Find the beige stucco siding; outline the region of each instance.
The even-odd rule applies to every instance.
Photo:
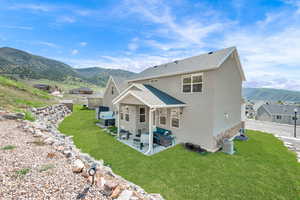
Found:
[[[214,107],[214,128],[213,135],[216,136],[233,127],[241,122],[241,109],[242,87],[242,82],[240,74],[237,68],[236,62],[231,55],[222,65],[219,69],[214,72],[216,73],[215,88],[214,103],[212,104]]]
[[[119,94],[119,93],[115,85],[111,79],[110,80],[108,84],[107,88],[104,94],[103,101],[103,106],[105,106],[109,107],[112,112],[113,110],[113,106],[112,102],[114,98],[116,98]],[[114,94],[111,93],[113,87]]]
[[[158,78],[154,80],[137,81],[136,83],[147,84],[151,85],[165,92],[181,101],[185,102],[188,105],[182,109],[182,114],[180,117],[180,128],[172,128],[170,125],[170,109],[168,109],[167,126],[162,126],[157,123],[157,126],[171,130],[176,137],[178,142],[190,142],[202,145],[204,147],[210,149],[212,148],[213,140],[212,134],[213,128],[213,108],[211,102],[213,101],[214,87],[214,75],[213,71],[207,71],[203,73],[203,89],[202,93],[198,93],[188,94],[182,92],[182,75],[171,76],[169,77]],[[156,120],[158,123],[158,116],[156,113]]]

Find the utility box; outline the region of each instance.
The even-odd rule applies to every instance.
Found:
[[[224,153],[230,154],[230,155],[234,154],[234,144],[233,139],[227,139],[227,138],[223,140],[223,149],[222,149]]]

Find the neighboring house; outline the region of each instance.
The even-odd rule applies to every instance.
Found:
[[[91,95],[87,97],[88,107],[90,109],[94,109],[98,108],[103,105],[103,95],[101,94],[93,94],[95,95]]]
[[[105,89],[103,96],[103,106],[105,106],[109,107],[109,110],[113,111],[113,104],[112,102],[114,98],[115,98],[128,86],[125,78],[122,77],[110,76]]]
[[[34,84],[33,87],[38,89],[43,90],[47,92],[50,92],[51,88],[51,86],[46,84]]]
[[[288,124],[293,124],[295,123],[294,116],[295,118],[295,113],[294,111],[296,107],[298,110],[297,121],[297,125],[300,125],[300,106],[294,105],[273,104],[263,104],[257,111],[256,120],[267,121],[279,123]]]
[[[72,94],[93,94],[93,90],[89,88],[83,87],[79,88],[69,90],[69,93]]]
[[[119,134],[121,129],[126,130],[134,134],[145,132],[149,134],[149,148],[148,153],[153,152],[153,132],[159,128],[159,130],[169,130],[176,138],[176,143],[187,142],[200,145],[204,148],[210,151],[214,151],[218,150],[224,138],[228,138],[237,134],[244,124],[241,120],[242,88],[242,82],[245,81],[245,77],[236,48],[233,47],[211,52],[161,65],[148,68],[134,77],[127,81],[129,86],[124,90],[119,89],[114,79],[110,77],[104,96],[104,104],[111,106],[107,101],[113,99],[114,110],[117,115],[117,123]],[[117,93],[112,94],[112,87],[116,87]]]

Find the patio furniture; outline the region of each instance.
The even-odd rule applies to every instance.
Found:
[[[101,112],[100,115],[100,123],[105,126],[114,126],[115,124],[115,117],[113,112],[112,111],[109,111],[105,112]]]
[[[153,132],[153,142],[162,146],[167,147],[171,145],[172,145],[173,139],[172,134],[170,130],[163,129],[163,128],[158,127],[157,126],[156,131]]]

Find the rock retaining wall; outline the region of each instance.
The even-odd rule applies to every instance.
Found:
[[[112,172],[111,168],[104,166],[103,161],[96,160],[87,154],[80,152],[73,143],[71,136],[66,136],[60,133],[57,128],[59,122],[72,112],[64,104],[59,104],[57,105],[49,106],[41,108],[34,108],[30,111],[35,115],[37,120],[34,122],[27,121],[19,127],[36,137],[42,138],[43,142],[49,145],[53,145],[57,152],[62,153],[68,159],[74,173],[81,174],[90,184],[93,178],[89,175],[88,170],[93,164],[96,165],[95,183],[93,187],[98,188],[101,193],[109,199],[128,200],[163,200],[162,196],[158,194],[148,194],[140,187],[126,180]]]

